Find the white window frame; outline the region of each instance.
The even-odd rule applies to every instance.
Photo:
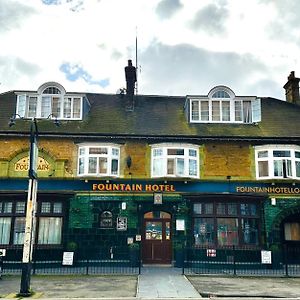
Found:
[[[199,146],[188,144],[169,144],[164,143],[160,144],[155,144],[151,146],[151,178],[170,177],[174,177],[195,178],[199,178],[200,174],[199,169]],[[174,160],[174,173],[172,174],[168,173],[168,160]],[[174,150],[177,149],[183,150],[183,155],[175,155],[177,154],[172,155],[168,154],[168,150]],[[190,168],[192,164],[190,160],[196,161],[196,175],[190,174]],[[160,161],[161,172],[155,172],[154,170],[155,164],[155,160]],[[179,165],[179,161],[184,160],[183,167],[183,171],[184,172],[180,173],[177,168]],[[190,155],[190,150],[195,152],[195,156]]]
[[[296,163],[300,164],[300,158],[296,158],[296,152],[300,152],[300,146],[294,145],[264,145],[260,146],[255,146],[255,157],[256,175],[256,179],[260,180],[269,179],[293,179],[300,180],[300,176],[297,177],[296,170]],[[280,176],[276,175],[274,171],[275,167],[275,162],[279,161],[286,161],[286,166],[285,173],[284,170]],[[267,162],[268,166],[268,176],[259,176],[259,162],[263,162]],[[273,151],[290,151],[290,156],[277,157],[273,155]],[[267,152],[267,157],[259,157],[259,152]],[[290,168],[287,167],[288,163]],[[291,161],[289,163],[287,161]]]
[[[41,119],[50,117],[51,118],[56,118],[62,120],[82,120],[83,110],[83,95],[79,94],[67,94],[64,88],[60,85],[56,83],[46,83],[39,88],[37,92],[27,93],[17,93],[17,98],[16,111],[17,117],[26,118],[39,118]],[[29,100],[34,96],[37,100],[36,107],[36,111],[34,116],[30,114],[29,109]],[[52,107],[53,99],[55,98],[59,98],[59,115],[54,112]],[[67,99],[71,99],[70,111],[70,115],[69,117],[65,115],[65,105]],[[58,94],[53,94],[43,93],[50,87],[56,88],[61,92]],[[43,111],[43,102],[47,97],[50,101],[47,111]],[[74,116],[79,113],[73,110],[78,106],[74,105],[74,102],[79,100],[80,109],[79,116],[76,117]]]
[[[206,97],[200,96],[187,96],[189,103],[189,118],[191,123],[232,123],[249,124],[256,123],[261,121],[261,102],[259,98],[254,97],[239,97],[235,96],[234,92],[228,88],[224,86],[218,86],[213,88]],[[201,102],[208,102],[208,111],[209,117],[202,119],[201,110]],[[213,103],[215,104],[219,103],[219,108],[220,116],[217,120],[213,118]],[[224,104],[229,104],[229,120],[224,120],[224,112],[223,114]],[[248,117],[244,116],[246,105],[244,108],[244,103],[250,103],[250,108]],[[240,116],[240,120],[236,119],[236,105],[238,102],[240,105],[240,111],[238,111]]]
[[[100,143],[102,144],[96,143],[98,144],[78,144],[78,153],[77,172],[77,176],[82,177],[82,176],[105,177],[120,177],[120,155],[121,149],[120,145],[114,144]],[[99,170],[99,158],[103,158],[107,159],[106,173],[101,173]],[[90,154],[90,148],[107,148],[107,154]],[[96,159],[96,172],[89,172],[89,161],[90,157]],[[117,172],[115,173],[112,172],[112,166],[113,160],[117,160]],[[83,163],[83,166],[80,165]]]

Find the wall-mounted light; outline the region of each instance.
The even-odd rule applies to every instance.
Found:
[[[132,164],[132,160],[130,155],[128,155],[126,159],[126,164],[128,169],[130,169]]]
[[[275,206],[276,204],[276,198],[271,198],[271,205]]]

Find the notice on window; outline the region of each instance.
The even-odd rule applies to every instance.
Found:
[[[120,231],[126,231],[127,229],[127,217],[118,217],[117,220],[117,230]]]
[[[217,253],[216,255],[216,249],[207,249],[207,257],[216,257]]]
[[[67,266],[73,265],[73,262],[74,252],[63,252],[63,260],[62,265],[69,265]]]
[[[177,219],[176,222],[176,230],[179,231],[184,231],[185,229],[185,220],[179,219]]]
[[[261,253],[261,263],[264,264],[272,264],[271,253],[271,251],[262,250]]]

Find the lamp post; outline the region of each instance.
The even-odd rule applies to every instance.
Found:
[[[35,233],[35,226],[36,220],[35,216],[36,208],[37,193],[38,183],[37,173],[38,157],[38,143],[37,145],[38,129],[37,122],[36,118],[32,118],[30,125],[30,140],[29,163],[28,177],[29,175],[28,189],[27,202],[26,209],[25,230],[24,235],[23,254],[22,261],[22,270],[20,290],[19,296],[30,296],[31,294],[30,288],[31,268],[32,256]],[[15,125],[16,117],[18,117],[21,119],[25,119],[17,114],[16,114],[11,117],[9,124],[9,127]],[[55,118],[55,124],[59,127],[59,122]],[[49,114],[48,118],[51,116]]]

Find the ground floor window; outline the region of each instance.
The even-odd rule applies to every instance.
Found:
[[[252,245],[259,245],[260,216],[258,203],[250,202],[225,201],[219,200],[208,200],[210,201],[196,202],[193,203],[193,218],[194,244],[197,246],[229,246]]]
[[[64,210],[62,201],[51,200],[37,202],[36,225],[37,223],[36,234],[36,244],[51,244],[56,245],[62,243],[62,234]],[[26,214],[26,200],[22,201],[13,199],[11,200],[0,200],[0,245],[22,245],[24,241]]]
[[[289,222],[284,224],[284,232],[285,240],[288,241],[300,241],[300,223],[298,222]]]

